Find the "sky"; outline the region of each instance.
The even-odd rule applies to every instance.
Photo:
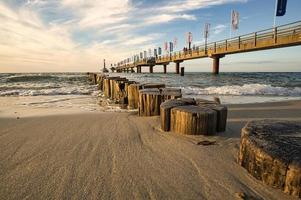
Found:
[[[211,23],[209,42],[230,38],[230,14],[233,9],[239,12],[240,16],[239,29],[232,33],[233,37],[273,27],[275,7],[275,0],[0,0],[0,73],[7,72],[78,72],[99,71],[103,64],[102,60],[106,58],[107,64],[115,63],[150,48],[162,47],[165,41],[172,41],[178,37],[177,50],[183,49],[187,32],[193,32],[193,44],[203,44],[203,28],[205,23]],[[284,71],[301,72],[301,46],[231,55],[221,59],[220,72],[265,72]],[[301,6],[301,0],[288,0],[286,16],[276,18],[276,26],[301,20],[300,10]],[[202,71],[209,72],[212,68],[212,60],[207,58],[180,63],[185,67],[185,71]],[[167,66],[170,72],[174,71],[174,63]],[[162,72],[162,66],[155,66],[154,71]]]

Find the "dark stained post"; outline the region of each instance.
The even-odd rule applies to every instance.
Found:
[[[164,74],[168,73],[167,72],[167,65],[165,63],[163,66]]]
[[[155,66],[151,65],[149,67],[149,72],[152,73],[153,73],[153,67]]]
[[[176,62],[176,74],[179,74],[180,72],[180,63],[178,62]]]
[[[184,76],[184,67],[181,67],[181,76]]]

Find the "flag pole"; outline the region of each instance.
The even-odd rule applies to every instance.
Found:
[[[230,17],[230,40],[232,37],[232,19],[233,15],[232,17],[233,13],[233,10],[231,10]]]
[[[277,0],[275,0],[275,5],[274,18],[273,27],[276,27],[276,21],[277,7]]]

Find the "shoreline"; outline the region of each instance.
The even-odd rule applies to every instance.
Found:
[[[133,199],[163,198],[180,199],[237,199],[237,195],[243,193],[247,198],[264,199],[297,199],[285,194],[281,191],[265,185],[251,176],[241,167],[236,162],[240,138],[240,130],[246,123],[246,119],[271,118],[276,119],[283,118],[294,119],[301,124],[301,101],[288,101],[290,102],[256,104],[248,105],[228,105],[229,111],[227,131],[213,136],[184,136],[173,133],[167,133],[160,131],[159,117],[138,117],[131,113],[101,112],[68,112],[62,113],[55,110],[43,110],[35,115],[22,116],[18,119],[13,117],[7,118],[0,111],[0,189],[0,196],[6,199],[20,199],[25,198],[40,199],[47,198],[60,199],[67,198],[122,199],[126,198]],[[214,145],[204,146],[196,144],[204,140],[215,141]],[[29,108],[23,113],[35,113]]]

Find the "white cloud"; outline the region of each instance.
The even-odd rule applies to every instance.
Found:
[[[153,16],[152,16],[145,19],[144,20],[143,24],[151,25],[152,24],[157,24],[168,23],[168,22],[180,19],[189,20],[196,20],[196,17],[193,15],[184,14],[180,15],[170,14],[161,14]]]
[[[247,2],[247,0],[174,0],[164,6],[163,5],[160,9],[161,11],[172,12],[180,12],[192,10],[195,10],[203,8],[207,8],[213,6],[225,4],[229,3],[242,2]]]
[[[214,27],[213,28],[213,33],[216,35],[222,33],[224,31],[226,31],[224,30],[228,27],[227,26],[223,24],[219,24]]]
[[[92,71],[96,69],[101,58],[105,58],[109,61],[116,62],[125,57],[127,57],[144,49],[153,48],[153,44],[161,40],[164,34],[154,33],[138,34],[139,30],[145,30],[146,26],[151,26],[166,23],[177,20],[196,20],[196,16],[185,13],[187,11],[220,4],[232,2],[240,2],[245,0],[177,0],[167,4],[163,5],[146,8],[138,8],[133,5],[131,0],[111,0],[107,1],[101,0],[63,0],[59,1],[35,0],[28,0],[26,4],[17,8],[11,8],[6,4],[0,1],[0,71]],[[89,43],[79,43],[73,33],[88,34]],[[42,21],[42,14],[45,18],[45,12],[52,13],[55,17],[51,20]],[[220,26],[216,28],[215,32],[221,31],[225,27]]]

